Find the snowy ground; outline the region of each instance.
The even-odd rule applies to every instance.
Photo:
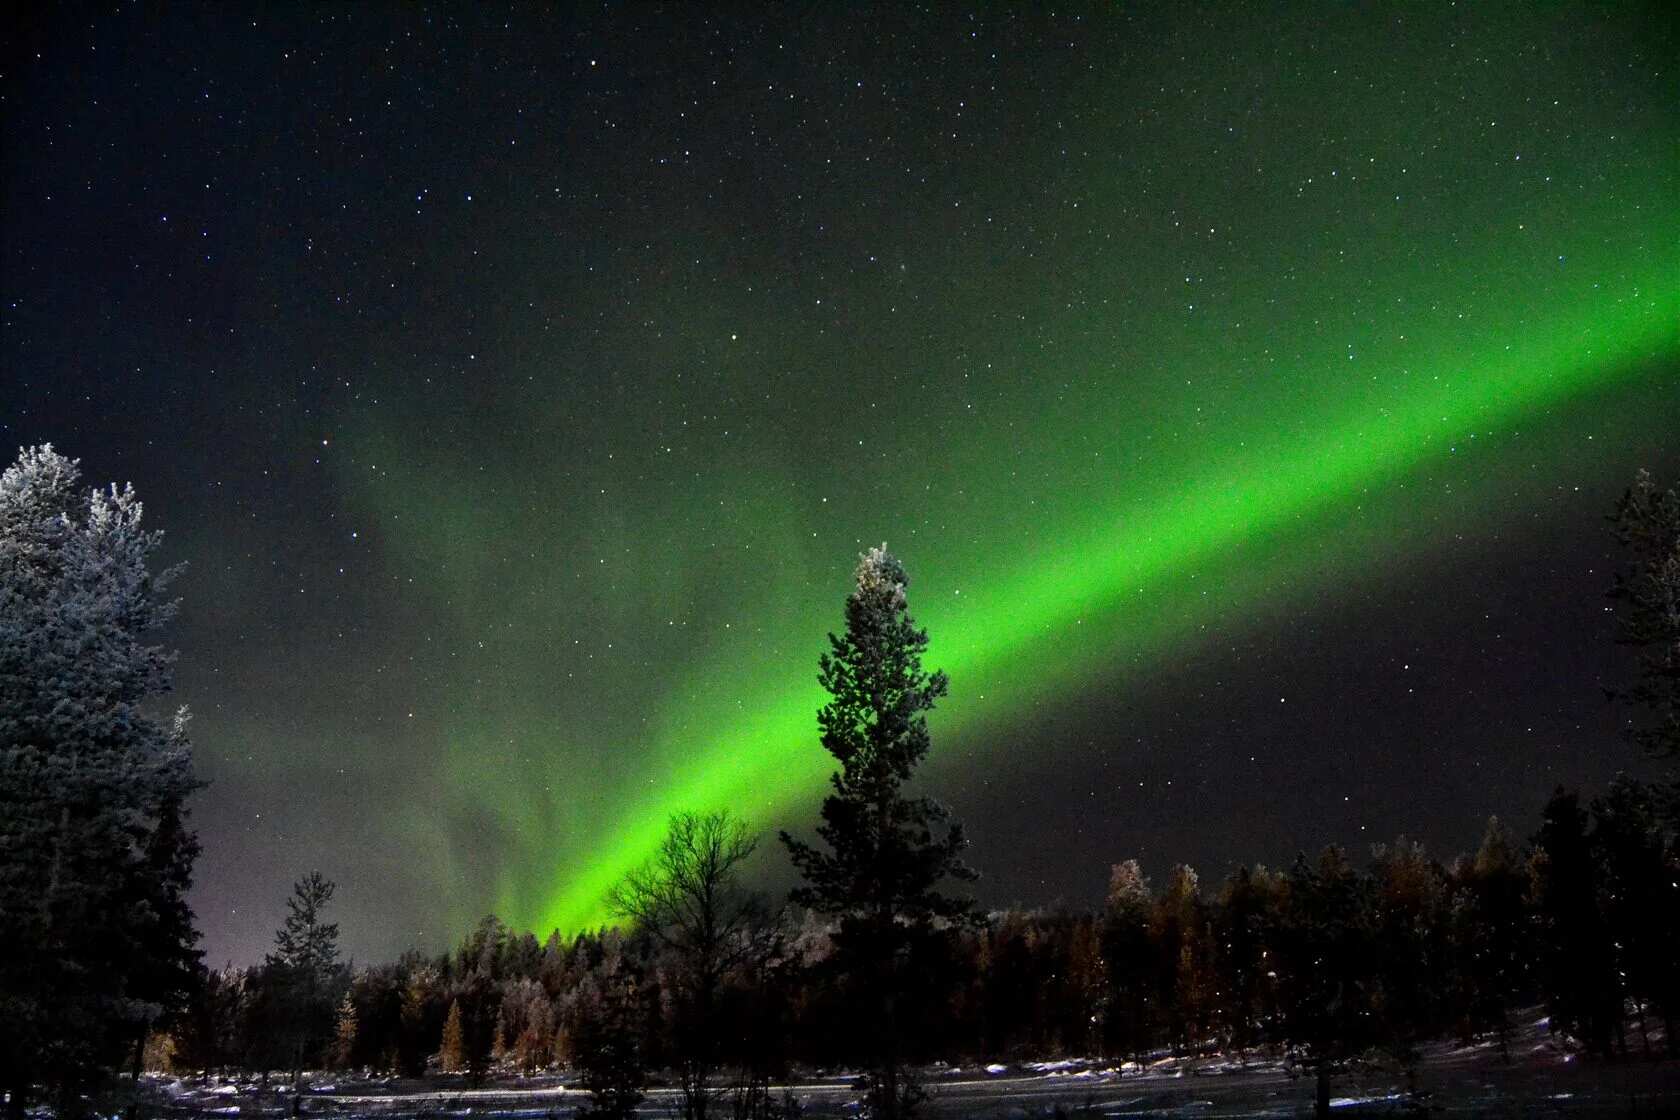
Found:
[[[1543,1020],[1532,1021],[1513,1039],[1511,1064],[1505,1065],[1493,1043],[1464,1047],[1440,1043],[1427,1049],[1417,1075],[1418,1098],[1409,1097],[1400,1071],[1373,1062],[1335,1079],[1332,1106],[1337,1116],[1430,1115],[1509,1117],[1587,1117],[1680,1115],[1680,1063],[1633,1058],[1608,1063],[1580,1058],[1545,1034]],[[941,1068],[926,1071],[933,1117],[995,1120],[1066,1115],[1112,1117],[1286,1117],[1312,1114],[1312,1078],[1294,1076],[1284,1063],[1269,1059],[1241,1062],[1203,1057],[1122,1065],[1083,1060]],[[506,1080],[478,1090],[413,1081],[318,1078],[307,1082],[300,1110],[305,1115],[397,1118],[516,1117],[571,1118],[586,1100],[564,1076]],[[283,1116],[293,1112],[292,1094],[246,1082],[155,1080],[171,1102],[166,1116]],[[848,1075],[802,1077],[789,1087],[811,1117],[855,1116],[858,1103]],[[674,1091],[654,1087],[640,1112],[650,1118],[676,1115]]]

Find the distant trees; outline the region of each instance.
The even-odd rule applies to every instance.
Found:
[[[175,1044],[173,1063],[179,1069],[200,1070],[220,1074],[232,1069],[253,1067],[250,1039],[252,996],[251,970],[230,967],[222,970],[210,970],[196,992],[187,1011],[176,1018],[171,1034]]]
[[[458,1016],[461,1048],[455,1069],[466,1074],[470,1084],[480,1083],[497,1055],[498,1033],[506,991],[516,974],[529,968],[537,947],[531,934],[515,935],[494,916],[483,917],[456,952],[449,993],[451,1000],[450,1016]]]
[[[467,1066],[465,1032],[459,999],[451,1002],[445,1021],[437,1057],[438,1070],[443,1073],[463,1073]]]
[[[337,1009],[329,1061],[331,1068],[341,1070],[350,1068],[355,1057],[359,1032],[359,1020],[355,1002],[348,988]]]
[[[822,806],[819,834],[826,851],[782,833],[781,838],[805,883],[793,895],[796,902],[839,920],[834,942],[844,970],[862,982],[874,1004],[873,1069],[867,1092],[872,1115],[891,1119],[913,1110],[917,1090],[902,1079],[904,1000],[912,984],[906,970],[913,949],[939,939],[946,923],[960,923],[970,916],[972,902],[939,890],[946,879],[971,880],[977,876],[959,858],[966,845],[962,829],[935,800],[907,795],[904,788],[931,746],[925,715],[948,690],[944,673],[924,671],[921,661],[929,639],[909,615],[906,594],[909,579],[901,563],[883,546],[861,555],[855,571],[855,588],[845,601],[845,633],[829,635],[830,650],[819,659],[819,681],[832,699],[817,713],[822,745],[840,764]]]
[[[1205,885],[1187,866],[1173,869],[1163,890],[1153,891],[1136,860],[1115,865],[1103,908],[1000,911],[905,951],[914,966],[901,1007],[924,1053],[954,1060],[1054,1057],[1097,1053],[1146,1061],[1167,1052],[1288,1054],[1328,1094],[1337,1070],[1353,1059],[1407,1059],[1423,1040],[1448,1036],[1504,1043],[1516,1009],[1546,1003],[1556,1032],[1599,1054],[1659,1049],[1657,1029],[1675,1014],[1675,962],[1669,948],[1680,868],[1680,840],[1655,810],[1657,790],[1623,779],[1583,809],[1579,796],[1555,796],[1537,833],[1526,843],[1491,819],[1477,850],[1443,865],[1414,842],[1379,845],[1360,863],[1334,846],[1283,871],[1241,866],[1216,885]],[[450,952],[361,969],[335,997],[334,1028],[306,1060],[410,1074],[575,1068],[601,1116],[627,1116],[653,1069],[684,1071],[696,989],[684,956],[644,924],[539,942],[487,917]],[[853,1013],[865,982],[838,944],[839,921],[808,911],[801,919],[772,922],[780,952],[723,972],[713,1013],[719,1064],[709,1085],[732,1094],[709,1105],[713,1115],[772,1117],[768,1071],[791,1061],[832,1067],[868,1054],[858,1035],[879,1022]],[[173,1029],[177,1069],[257,1068],[271,1027],[260,998],[263,973],[212,972],[201,997]]]
[[[1422,846],[1403,837],[1392,844],[1373,848],[1370,935],[1375,967],[1375,983],[1371,1011],[1380,1045],[1409,1069],[1416,1064],[1418,1044],[1436,1035],[1445,1019],[1443,1009],[1449,995],[1440,978],[1450,974],[1448,903],[1450,891],[1445,870],[1426,854]]]
[[[1479,849],[1473,857],[1461,857],[1455,865],[1449,907],[1448,943],[1453,952],[1451,973],[1456,985],[1450,1001],[1462,1035],[1493,1034],[1507,1058],[1512,1011],[1532,988],[1534,939],[1529,902],[1531,875],[1519,845],[1497,817],[1490,817]]]
[[[1163,1010],[1167,1036],[1175,1052],[1184,1053],[1209,1036],[1213,985],[1211,953],[1212,945],[1196,871],[1188,865],[1180,864],[1171,869],[1166,887],[1155,901],[1150,920],[1152,941],[1156,951],[1157,1006]]]
[[[175,614],[176,602],[163,597],[176,570],[150,571],[162,534],[142,529],[142,505],[131,487],[82,490],[78,463],[45,446],[25,448],[0,477],[0,945],[0,1084],[18,1115],[37,1084],[54,1090],[61,1111],[79,1109],[77,1087],[140,1049],[148,1029],[169,1021],[185,1005],[202,972],[186,894],[198,846],[186,822],[185,800],[195,789],[185,710],[163,721],[151,714],[151,703],[170,690],[174,655],[147,638]]]
[[[1314,861],[1301,856],[1289,870],[1277,936],[1281,978],[1280,1034],[1299,1047],[1316,1077],[1316,1112],[1328,1117],[1330,1077],[1339,1064],[1374,1042],[1371,1006],[1374,977],[1371,938],[1371,881],[1359,875],[1339,846],[1331,845]]]
[[[1138,861],[1129,859],[1112,867],[1102,925],[1102,942],[1109,988],[1105,1019],[1108,1051],[1119,1055],[1140,1056],[1153,1045],[1158,1014],[1158,995],[1154,977],[1151,921],[1155,901]]]
[[[1214,910],[1215,950],[1221,996],[1220,1007],[1225,1046],[1243,1052],[1268,1040],[1279,1013],[1276,948],[1285,887],[1282,877],[1262,866],[1240,868],[1224,883]]]
[[[1580,808],[1578,795],[1558,789],[1545,807],[1533,855],[1533,891],[1541,946],[1544,989],[1554,1027],[1579,1038],[1589,1051],[1608,1054],[1622,1023],[1622,993],[1610,932],[1601,906],[1600,873],[1587,828],[1587,813]]]
[[[644,1043],[647,1033],[642,1016],[643,1005],[639,997],[638,968],[622,954],[613,954],[599,974],[593,998],[582,1003],[575,1021],[574,1060],[580,1074],[580,1087],[590,1094],[590,1102],[578,1115],[589,1120],[631,1120],[645,1093],[647,1055]]]
[[[553,1057],[555,1038],[555,1018],[553,1006],[542,984],[534,978],[524,977],[504,984],[498,1019],[497,1035],[503,1042],[503,1055],[511,1059],[517,1071],[527,1076],[548,1065]]]

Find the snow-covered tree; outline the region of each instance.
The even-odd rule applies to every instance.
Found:
[[[184,801],[195,788],[184,710],[160,719],[153,705],[170,688],[174,655],[147,638],[176,612],[176,602],[162,597],[176,569],[153,573],[148,565],[162,535],[142,529],[142,506],[132,487],[81,490],[79,464],[45,445],[24,449],[0,477],[0,945],[0,1079],[18,1109],[34,1083],[51,1086],[68,1102],[77,1083],[141,1046],[149,1027],[182,1007],[201,966],[185,895],[198,845],[185,823]]]

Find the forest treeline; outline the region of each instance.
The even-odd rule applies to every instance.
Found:
[[[1314,1071],[1317,1115],[1330,1115],[1330,1077],[1349,1057],[1381,1051],[1408,1065],[1421,1041],[1446,1035],[1506,1041],[1516,1009],[1543,1001],[1553,1027],[1595,1054],[1653,1053],[1652,1023],[1675,1056],[1680,964],[1670,939],[1680,924],[1680,788],[1621,779],[1588,805],[1560,788],[1525,843],[1491,820],[1478,851],[1443,864],[1403,838],[1358,863],[1337,846],[1280,870],[1245,866],[1215,886],[1181,864],[1156,888],[1134,860],[1115,864],[1101,909],[979,912],[961,824],[909,783],[930,749],[927,715],[947,693],[946,675],[922,666],[929,638],[908,613],[909,575],[884,544],[859,556],[843,622],[817,661],[827,701],[815,714],[816,739],[835,762],[814,840],[777,836],[801,882],[782,905],[750,889],[742,870],[759,842],[726,807],[675,813],[656,852],[609,892],[618,927],[544,942],[488,917],[452,952],[355,969],[342,960],[329,912],[336,886],[317,872],[297,882],[272,950],[260,966],[205,971],[186,894],[199,845],[186,817],[195,779],[186,713],[157,718],[175,658],[148,638],[176,609],[163,594],[176,570],[150,571],[160,535],[145,528],[133,488],[81,489],[78,464],[46,446],[25,449],[0,476],[0,938],[0,1079],[10,1117],[38,1098],[61,1117],[108,1111],[91,1091],[123,1067],[132,1111],[144,1053],[179,1072],[368,1069],[410,1076],[573,1069],[594,1118],[633,1116],[650,1070],[672,1071],[685,1116],[781,1117],[796,1110],[770,1090],[792,1065],[858,1068],[862,1113],[876,1120],[907,1120],[921,1112],[920,1061],[1080,1054],[1122,1058],[1275,1048]],[[1641,473],[1612,518],[1629,561],[1610,592],[1637,671],[1621,693],[1629,739],[1657,758],[1680,759],[1680,496]]]
[[[1362,866],[1334,845],[1280,870],[1245,865],[1215,885],[1180,864],[1156,887],[1132,860],[1115,865],[1101,909],[998,910],[977,927],[952,927],[912,949],[921,987],[906,1034],[913,1060],[1109,1055],[1114,1058],[1289,1047],[1348,1055],[1376,1049],[1405,1061],[1420,1041],[1438,1037],[1503,1041],[1518,1009],[1544,1004],[1554,1027],[1598,1054],[1653,1053],[1650,1029],[1660,1025],[1671,1056],[1680,1001],[1680,961],[1671,940],[1680,923],[1680,839],[1659,789],[1623,778],[1589,805],[1562,789],[1546,804],[1539,831],[1525,844],[1492,818],[1478,850],[1443,863],[1406,839],[1375,847]],[[578,1064],[605,1021],[633,1033],[638,1060],[650,1068],[672,1067],[679,1058],[681,964],[646,931],[613,929],[541,941],[489,917],[451,952],[352,969],[341,965],[316,999],[300,1006],[286,997],[292,979],[281,965],[214,970],[169,1037],[169,1062],[177,1071],[288,1069],[298,1060],[311,1067],[372,1069],[400,1075],[522,1073]],[[832,924],[805,912],[782,914],[778,951],[724,978],[717,1019],[723,1064],[775,1078],[793,1064],[832,1068],[869,1060],[871,1028],[851,979],[830,969]]]

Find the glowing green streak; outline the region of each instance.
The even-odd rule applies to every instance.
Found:
[[[933,636],[930,663],[948,670],[956,689],[939,732],[957,730],[974,715],[971,683],[1000,680],[1010,664],[1031,664],[1034,695],[1053,696],[1090,667],[1186,633],[1242,596],[1181,597],[1173,587],[1209,562],[1279,537],[1317,532],[1350,501],[1381,490],[1445,454],[1454,439],[1532,419],[1580,394],[1607,388],[1606,379],[1630,362],[1680,350],[1680,297],[1669,272],[1638,297],[1603,303],[1565,325],[1517,336],[1498,349],[1450,361],[1444,356],[1413,364],[1412,388],[1375,410],[1323,404],[1294,444],[1259,455],[1231,457],[1194,477],[1171,479],[1171,489],[1140,509],[1135,502],[1100,510],[1040,549],[1038,558],[1001,570],[957,609],[912,593],[912,605]],[[541,909],[541,928],[580,929],[606,921],[602,898],[612,883],[651,854],[673,811],[731,805],[757,825],[818,788],[832,761],[815,744],[814,713],[824,697],[814,685],[775,696],[754,715],[681,750],[681,759],[601,837],[584,866],[564,870],[558,893]],[[1267,571],[1221,575],[1227,587],[1259,589]],[[1275,576],[1303,564],[1300,555],[1283,550],[1266,560]],[[1149,607],[1153,597],[1182,609],[1169,615]],[[1093,622],[1075,643],[1070,636],[1080,620]],[[658,757],[676,760],[679,747],[666,743]]]

